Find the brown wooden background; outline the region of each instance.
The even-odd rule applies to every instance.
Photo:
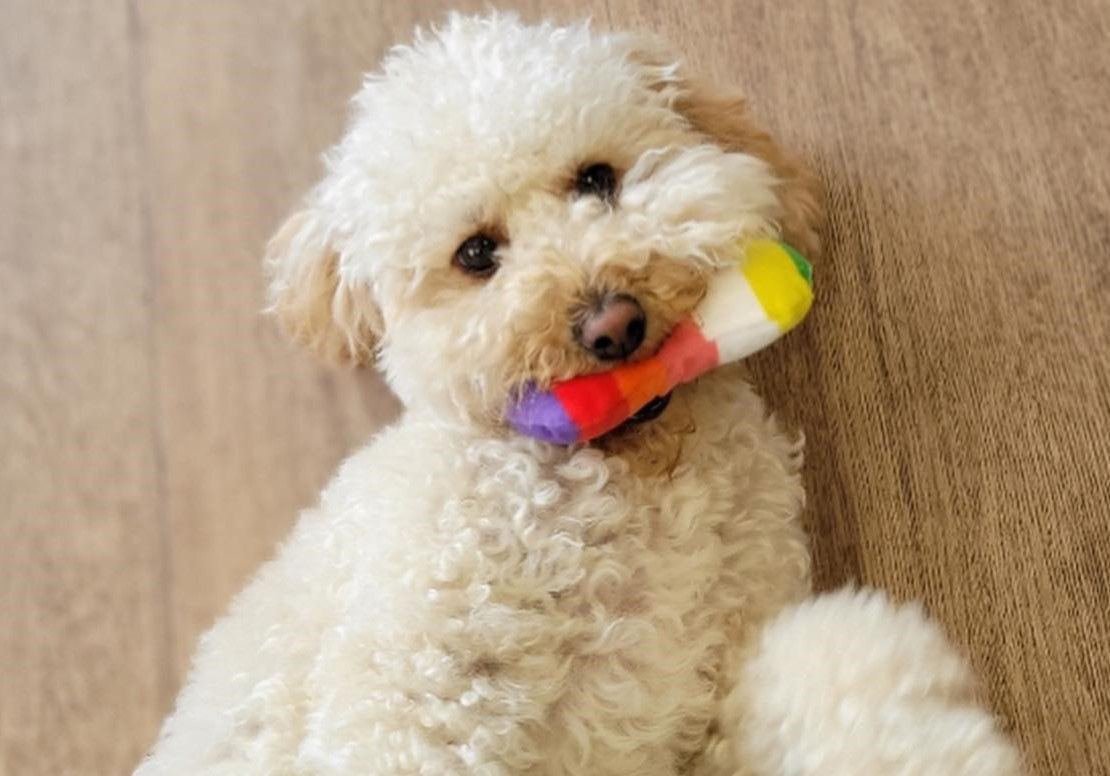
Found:
[[[398,409],[373,374],[331,373],[285,344],[259,314],[263,241],[319,171],[318,154],[341,133],[348,96],[387,46],[442,12],[447,3],[175,0],[75,2],[0,0],[0,775],[129,773],[171,704],[195,640],[314,496],[340,459]],[[517,3],[530,17],[592,15],[598,25],[659,30],[704,74],[748,91],[765,122],[818,166],[829,187],[831,256],[818,270],[820,305],[803,332],[755,360],[758,382],[780,412],[809,433],[810,514],[821,586],[857,580],[923,599],[974,659],[1005,722],[1021,740],[1034,772],[1089,774],[1110,762],[1110,485],[1110,6],[1099,0],[767,1],[586,0]]]

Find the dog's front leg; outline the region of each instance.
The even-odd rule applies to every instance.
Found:
[[[977,700],[974,680],[966,662],[917,606],[896,607],[880,592],[847,590],[821,596],[788,608],[758,633],[737,673],[738,680],[722,702],[716,735],[695,770],[697,776],[866,776],[886,774],[905,776],[1013,776],[1021,772],[1018,753]]]

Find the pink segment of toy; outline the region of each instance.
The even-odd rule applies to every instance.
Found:
[[[703,333],[692,320],[686,320],[679,324],[667,339],[654,357],[663,363],[667,372],[669,389],[692,380],[716,367],[719,362],[719,353],[716,343],[706,339]]]

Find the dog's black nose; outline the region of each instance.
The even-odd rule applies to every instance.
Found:
[[[640,303],[631,296],[622,294],[608,296],[589,309],[575,329],[576,340],[599,359],[604,361],[624,359],[633,353],[643,342],[646,330],[646,317]]]

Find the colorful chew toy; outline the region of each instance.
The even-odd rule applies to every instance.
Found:
[[[547,392],[526,386],[506,413],[509,423],[518,431],[547,442],[566,444],[591,440],[615,428],[654,400],[667,394],[676,386],[689,381],[722,364],[739,360],[771,344],[803,320],[813,301],[811,265],[792,248],[781,241],[758,239],[747,243],[735,266],[723,270],[710,284],[706,295],[689,318],[680,323],[653,356],[605,371],[557,382]]]

